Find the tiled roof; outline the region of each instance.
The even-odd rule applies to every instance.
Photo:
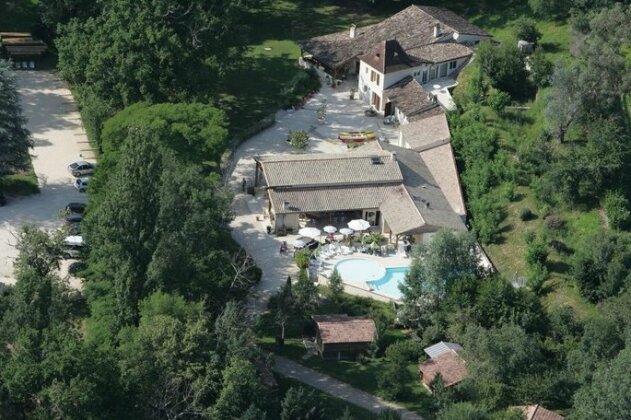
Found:
[[[359,59],[365,62],[375,69],[384,74],[402,70],[408,68],[418,66],[420,62],[409,57],[398,42],[397,40],[389,40],[379,43],[378,47],[367,53],[360,56]]]
[[[360,55],[364,54],[373,49],[381,42],[395,38],[405,50],[423,45],[447,41],[453,38],[453,34],[456,32],[481,36],[491,36],[465,19],[446,9],[433,7],[412,5],[379,23],[357,28],[355,38],[350,38],[349,29],[299,42],[302,49],[312,54],[317,60],[330,67],[337,67]],[[440,37],[434,37],[434,28],[435,24],[440,24]]]
[[[274,211],[278,214],[291,213],[326,212],[371,209],[379,208],[381,204],[399,184],[390,185],[356,186],[343,186],[308,188],[278,188],[268,189]]]
[[[315,315],[312,317],[317,325],[322,343],[326,344],[343,343],[369,343],[374,341],[376,330],[374,320],[363,317],[351,317],[344,314],[342,315]]]
[[[420,118],[414,118],[407,124],[402,124],[399,126],[404,144],[411,149],[419,152],[433,148],[450,142],[450,132],[446,116],[442,108],[438,108],[438,112],[426,113],[417,116]]]
[[[454,60],[470,56],[473,54],[473,50],[466,46],[455,42],[443,42],[439,43],[429,44],[416,47],[406,50],[408,55],[413,59],[424,62],[437,63]]]
[[[459,344],[455,343],[441,341],[441,342],[435,344],[424,349],[424,352],[431,358],[435,358],[443,354],[448,352],[453,351],[459,352],[462,348]]]
[[[437,357],[429,359],[420,365],[419,368],[423,375],[423,382],[430,385],[438,373],[440,374],[445,387],[448,387],[456,384],[460,382],[466,377],[467,371],[464,360],[453,350]]]
[[[529,405],[527,406],[519,406],[514,408],[522,410],[525,420],[564,420],[564,417],[557,414],[539,405]]]
[[[420,215],[423,222],[412,229],[432,228],[448,228],[456,230],[467,230],[461,218],[450,205],[445,195],[433,177],[431,172],[419,154],[415,151],[388,144],[383,144],[384,149],[390,152],[396,153],[396,157],[404,177],[404,187],[410,200]],[[402,205],[397,215],[386,216],[389,225],[393,219],[405,217],[404,212],[409,213],[407,205]],[[393,200],[389,200],[381,207],[385,214],[387,209],[383,208]],[[404,231],[392,230],[397,234],[407,232],[411,229]]]
[[[307,154],[261,157],[260,160],[268,187],[299,186],[307,187],[345,185],[362,185],[401,182],[402,176],[397,163],[391,160],[389,154],[384,152],[375,154]]]
[[[420,155],[423,161],[426,165],[454,212],[462,216],[466,216],[466,210],[455,159],[451,144],[448,143],[443,145],[422,151]]]
[[[385,96],[408,118],[421,114],[439,106],[439,104],[433,99],[431,94],[425,91],[415,78],[411,76],[407,76],[400,81],[389,87],[384,92]]]

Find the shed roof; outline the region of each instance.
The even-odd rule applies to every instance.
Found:
[[[396,39],[405,50],[423,45],[446,41],[453,38],[454,33],[459,33],[490,37],[490,35],[460,16],[446,9],[436,7],[412,5],[398,13],[376,24],[356,28],[355,37],[351,38],[348,30],[338,32],[313,38],[299,42],[303,50],[310,52],[318,60],[324,64],[334,68],[343,65],[350,60],[371,50],[380,43],[387,40]],[[434,37],[434,27],[437,23],[440,27],[440,33],[438,37]]]
[[[351,317],[345,314],[338,315],[315,315],[312,317],[316,324],[319,331],[321,341],[325,344],[344,343],[369,343],[374,341],[376,330],[375,324],[373,320],[365,317]]]
[[[400,129],[404,143],[411,149],[419,152],[433,148],[450,142],[451,136],[446,116],[442,108],[438,108],[429,112],[425,112],[422,114],[418,114],[409,119],[409,123],[400,125]]]
[[[259,158],[268,187],[298,186],[307,187],[345,185],[363,185],[401,182],[403,178],[396,161],[393,161],[388,153],[380,152],[381,153],[355,154],[348,153],[342,154],[315,154],[268,156]]]
[[[442,145],[421,151],[419,154],[424,162],[452,208],[456,213],[463,217],[467,214],[453,150],[450,142]]]
[[[434,358],[451,351],[459,352],[463,348],[459,344],[455,343],[441,341],[441,342],[435,344],[424,349],[424,351],[430,358]]]
[[[518,406],[514,408],[520,409],[523,413],[525,420],[564,420],[564,417],[544,408],[538,404],[536,405]]]
[[[454,351],[452,350],[435,358],[432,358],[419,365],[419,369],[423,375],[423,380],[426,384],[430,384],[438,374],[440,374],[445,387],[450,387],[460,382],[466,377],[467,371],[464,360]]]

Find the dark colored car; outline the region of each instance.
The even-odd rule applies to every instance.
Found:
[[[65,207],[65,210],[71,213],[82,214],[84,213],[88,203],[72,202]]]
[[[83,216],[82,214],[75,213],[71,213],[65,216],[65,220],[66,224],[77,224],[81,222],[82,222]]]
[[[68,273],[72,275],[73,275],[85,270],[87,268],[87,264],[85,262],[81,261],[76,261],[72,263],[71,263],[68,268]]]
[[[2,192],[0,190],[0,207],[6,205],[6,198]]]

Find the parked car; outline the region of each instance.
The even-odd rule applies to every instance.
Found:
[[[96,166],[95,164],[85,161],[77,161],[68,165],[68,170],[73,176],[78,177],[87,175],[91,175],[94,173]]]
[[[68,268],[68,273],[72,275],[76,274],[86,269],[88,265],[84,262],[80,261],[76,261],[76,262],[71,263]]]
[[[5,195],[0,191],[0,207],[5,206],[7,201]]]
[[[87,207],[87,203],[74,202],[70,202],[72,203],[68,203],[65,207],[64,210],[69,213],[82,214],[85,212],[85,208]]]
[[[80,192],[85,192],[87,188],[90,179],[89,175],[84,177],[80,177],[76,179],[75,178],[74,184],[75,188]]]
[[[64,238],[63,243],[63,247],[62,256],[64,259],[77,258],[81,258],[84,245],[82,236],[75,235],[71,235]]]
[[[66,224],[77,224],[81,222],[82,222],[83,216],[82,214],[75,213],[71,213],[66,215],[64,219],[65,219]]]

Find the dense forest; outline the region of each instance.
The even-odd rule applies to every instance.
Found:
[[[446,2],[439,4],[473,16],[514,9],[510,42],[480,44],[474,62],[464,70],[453,96],[459,109],[448,117],[471,218],[471,234],[439,233],[430,245],[417,247],[403,290],[405,304],[398,312],[343,295],[337,276],[321,298],[304,270],[271,300],[269,317],[255,325],[246,318],[244,299],[261,274],[230,237],[232,193],[222,184],[222,157],[242,129],[222,108],[230,72],[243,64],[257,30],[256,19],[277,6],[272,0],[55,0],[37,2],[34,31],[54,45],[59,73],[73,87],[90,140],[99,151],[99,165],[90,187],[83,235],[89,245],[82,270],[83,292],[74,291],[57,274],[63,231],[46,233],[26,224],[18,236],[17,284],[3,291],[0,301],[0,418],[61,419],[349,419],[361,417],[310,389],[283,380],[275,390],[265,386],[261,374],[271,363],[256,336],[269,324],[276,332],[327,308],[372,315],[383,333],[370,356],[381,361],[376,386],[383,397],[395,400],[409,397],[406,383],[419,381],[406,369],[423,357],[421,348],[441,340],[459,341],[464,348],[470,376],[457,388],[444,389],[438,380],[424,416],[431,419],[520,419],[511,407],[535,402],[578,419],[627,419],[631,410],[631,217],[629,178],[631,129],[629,117],[631,6],[607,0],[528,0],[528,5]],[[0,62],[0,175],[28,167],[29,138],[8,64]],[[516,256],[525,269],[526,287],[514,288],[508,273],[481,271],[474,256],[478,241],[495,251],[508,238],[505,221],[511,219],[528,226],[520,238],[525,250]],[[542,42],[542,21],[569,26],[569,50],[556,52]],[[363,0],[348,7],[376,17],[405,6],[410,2]],[[569,214],[602,212],[605,228],[576,233]],[[299,84],[313,82],[292,66],[276,106],[301,94]],[[549,303],[559,277],[578,291],[578,304]],[[517,38],[537,43],[534,54],[526,56],[516,48]],[[0,1],[6,11],[19,10],[19,1]],[[396,324],[397,334],[405,339],[388,339]],[[387,411],[382,418],[397,418]]]

